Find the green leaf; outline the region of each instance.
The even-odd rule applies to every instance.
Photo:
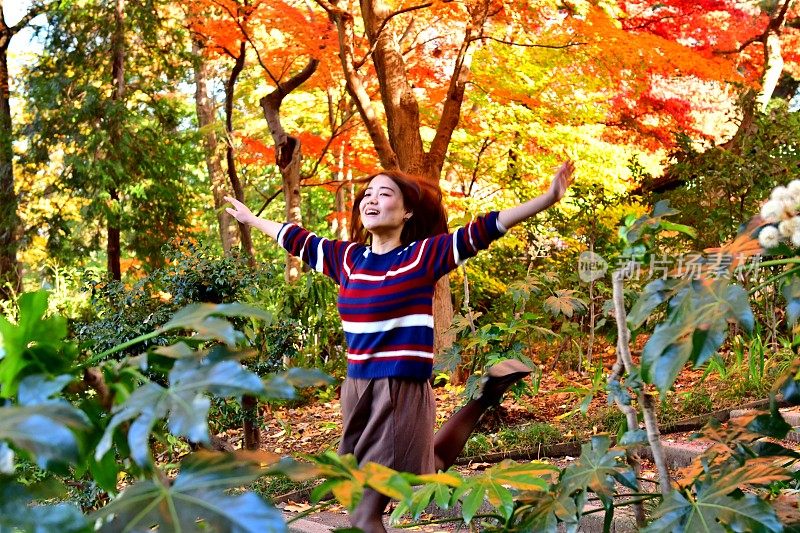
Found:
[[[401,501],[396,507],[392,513],[390,519],[393,524],[397,522],[405,513],[410,513],[412,519],[417,520],[421,514],[429,504],[435,494],[437,485],[433,484],[429,484],[422,487],[415,491],[409,501]]]
[[[574,499],[561,490],[558,494],[546,492],[525,493],[518,498],[518,503],[529,506],[530,510],[523,515],[518,526],[518,530],[546,533],[555,533],[559,522],[565,523],[567,532],[576,532],[579,519],[578,507]]]
[[[800,405],[800,361],[795,361],[791,369],[777,380],[778,388],[783,395],[785,401],[791,405]]]
[[[619,445],[624,446],[630,446],[644,444],[648,442],[647,432],[642,429],[633,429],[625,432],[619,442]]]
[[[64,340],[67,333],[66,320],[61,316],[44,317],[48,307],[48,293],[43,291],[22,294],[18,300],[18,324],[13,324],[0,316],[0,338],[3,344],[3,356],[0,360],[0,396],[9,398],[15,395],[18,382],[28,373],[61,373],[67,371],[76,354],[74,345]]]
[[[63,403],[8,407],[0,408],[0,441],[8,440],[16,447],[27,451],[36,457],[37,464],[42,468],[47,468],[53,464],[74,463],[78,460],[79,452],[77,440],[72,430],[82,429],[88,426],[88,420],[83,412],[65,402]]]
[[[729,311],[728,318],[733,318],[749,333],[753,331],[755,319],[750,305],[748,292],[744,288],[739,285],[732,284],[728,286],[724,294],[725,301],[729,307]]]
[[[776,406],[768,413],[760,414],[754,417],[746,426],[749,431],[770,437],[780,439],[784,439],[792,427],[782,416]]]
[[[196,352],[184,341],[181,341],[168,346],[158,346],[153,348],[151,352],[165,357],[177,359],[196,356]]]
[[[633,471],[625,462],[625,452],[618,449],[609,450],[610,440],[607,435],[597,435],[592,437],[591,442],[583,444],[581,454],[577,461],[565,469],[562,475],[561,482],[564,492],[571,495],[579,491],[590,490],[596,494],[605,505],[611,504],[614,493],[614,479],[633,489],[637,488]]]
[[[643,376],[647,382],[655,385],[663,395],[670,388],[685,363],[692,361],[696,367],[703,364],[717,351],[727,335],[728,321],[735,320],[745,329],[752,329],[754,320],[747,293],[742,287],[731,283],[725,279],[716,279],[709,283],[692,281],[676,292],[670,303],[670,308],[666,320],[657,325],[644,347],[641,360]]]
[[[92,456],[88,458],[88,467],[93,479],[98,485],[101,488],[113,496],[117,493],[117,486],[118,476],[122,466],[116,460],[114,450],[107,452],[99,461]]]
[[[92,531],[80,510],[76,505],[64,503],[49,505],[41,505],[36,503],[36,499],[52,498],[52,495],[41,493],[37,486],[26,486],[0,476],[0,531],[23,531],[37,533],[50,533],[54,531],[69,533],[87,532]]]
[[[450,498],[450,494],[449,487],[445,485],[441,484],[434,485],[435,493],[434,497],[436,505],[440,508],[445,510],[449,509]]]
[[[675,223],[670,222],[665,220],[660,220],[660,227],[665,230],[672,231],[680,232],[685,234],[692,238],[697,238],[697,231],[696,229],[686,225]]]
[[[462,500],[462,516],[466,524],[469,524],[483,502],[486,491],[487,490],[485,485],[474,485],[470,491]]]
[[[320,472],[319,468],[311,463],[298,461],[290,457],[282,457],[279,461],[271,466],[268,471],[268,474],[280,474],[284,475],[293,481],[298,482],[305,481],[319,476]]]
[[[571,318],[573,314],[582,312],[587,309],[586,303],[573,295],[578,291],[572,290],[562,289],[556,291],[556,294],[547,298],[544,303],[545,307],[555,316],[563,313],[566,317]]]
[[[781,292],[787,302],[786,312],[787,316],[787,326],[793,326],[797,321],[798,317],[800,317],[800,276],[794,275],[784,283]]]
[[[546,490],[548,486],[548,480],[543,479],[552,477],[554,473],[559,469],[553,465],[539,461],[533,461],[526,463],[517,463],[510,460],[506,460],[487,470],[483,476],[489,480],[521,490]]]
[[[340,456],[331,451],[327,451],[322,454],[311,458],[320,470],[320,475],[328,480],[319,486],[325,489],[315,490],[311,493],[314,498],[324,496],[329,490],[339,502],[349,510],[353,510],[360,500],[363,494],[363,488],[367,480],[367,475],[359,469],[356,459],[352,454]]]
[[[202,521],[203,528],[211,531],[250,532],[286,532],[287,528],[281,513],[252,492],[232,496],[227,491],[252,483],[262,472],[256,456],[238,456],[231,454],[198,453],[184,460],[181,466],[181,472],[172,483],[164,483],[159,476],[131,485],[117,498],[91,516],[91,520],[100,520],[104,523],[100,531],[115,531],[147,532],[156,527],[164,531],[198,531],[198,520]]]
[[[208,411],[210,406],[209,393],[221,396],[239,396],[245,394],[259,395],[265,390],[259,377],[247,370],[237,361],[223,360],[219,362],[201,361],[189,357],[176,361],[169,375],[169,387],[165,388],[155,383],[148,383],[136,389],[126,401],[114,408],[114,414],[95,450],[95,459],[99,460],[111,449],[113,433],[122,422],[133,420],[128,431],[128,441],[133,459],[141,466],[150,465],[149,438],[156,420],[167,417],[169,431],[176,436],[184,436],[194,442],[208,442]]]
[[[696,497],[689,498],[677,491],[673,491],[655,511],[654,520],[642,532],[649,533],[669,531],[693,533],[722,533],[732,529],[736,531],[760,531],[779,532],[783,529],[771,506],[751,493],[737,498],[730,496],[719,490],[711,483],[701,482],[698,486]],[[736,488],[724,487],[732,491]]]
[[[464,481],[460,474],[455,471],[450,471],[433,474],[415,475],[405,474],[410,484],[425,484],[416,491],[410,500],[404,500],[405,504],[401,503],[393,514],[393,520],[398,520],[405,512],[411,512],[413,517],[417,518],[430,502],[432,498],[440,509],[449,509],[451,505],[451,488],[461,487]]]
[[[65,400],[51,398],[56,394],[61,392],[65,386],[73,380],[72,376],[64,375],[51,378],[45,375],[38,374],[25,377],[20,383],[18,390],[17,399],[20,405],[36,405],[57,403],[63,405],[70,405]]]
[[[690,360],[695,362],[695,366],[701,365],[708,361],[717,351],[724,341],[727,335],[727,324],[715,324],[708,327],[702,326],[694,330],[692,334]]]
[[[284,375],[279,374],[267,376],[264,381],[264,397],[269,400],[276,399],[294,399],[296,396],[296,390],[294,386],[289,383]]]
[[[220,316],[231,317],[245,316],[264,320],[266,324],[271,323],[272,315],[264,310],[251,306],[239,303],[225,304],[216,304],[203,303],[188,305],[176,313],[173,318],[158,330],[159,334],[175,329],[185,329],[194,330],[197,334],[194,338],[219,340],[233,347],[242,337],[241,333],[235,330],[230,322],[216,317]]]
[[[629,327],[633,330],[638,329],[650,316],[653,311],[668,298],[671,292],[672,285],[671,280],[656,279],[645,286],[643,291],[634,304],[629,313],[627,318]]]
[[[365,485],[387,496],[396,500],[410,499],[413,493],[411,486],[398,472],[388,467],[372,462],[370,462],[360,468],[365,475]]]
[[[685,363],[690,359],[693,347],[691,342],[687,342],[687,338],[692,339],[692,332],[690,328],[683,324],[666,322],[658,325],[644,346],[641,357],[642,375],[646,382],[653,384],[663,393],[671,387]]]
[[[666,216],[674,215],[679,213],[678,209],[671,208],[669,200],[665,199],[657,202],[653,209],[651,217],[656,218],[662,218]]]

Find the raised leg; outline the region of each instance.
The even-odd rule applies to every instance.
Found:
[[[454,462],[463,449],[479,420],[488,407],[477,400],[472,400],[450,417],[434,436],[434,446],[435,466],[436,470],[447,470]]]
[[[435,466],[437,470],[445,470],[450,467],[461,452],[483,413],[491,406],[498,404],[509,387],[532,372],[530,368],[517,360],[505,360],[491,367],[487,372],[487,377],[483,384],[479,397],[470,401],[447,421],[434,436],[434,444]]]

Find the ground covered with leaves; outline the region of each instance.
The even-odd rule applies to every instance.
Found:
[[[539,444],[548,445],[571,441],[585,441],[590,435],[603,432],[616,433],[623,418],[615,406],[608,404],[606,394],[593,385],[593,373],[550,368],[550,361],[537,361],[542,369],[538,392],[531,394],[531,378],[527,379],[528,390],[519,395],[507,394],[502,404],[485,415],[465,452],[466,456]],[[337,387],[321,391],[307,391],[302,401],[266,406],[263,413],[262,447],[278,453],[293,454],[313,454],[337,448],[342,423]],[[686,418],[764,398],[768,389],[765,375],[761,386],[735,382],[731,375],[723,379],[716,374],[686,368],[680,375],[674,389],[660,405],[659,422],[662,427]],[[448,384],[433,388],[437,403],[437,428],[466,401],[463,386]],[[601,351],[604,372],[608,372],[615,359],[613,348]],[[236,447],[239,430],[230,428],[223,437]]]

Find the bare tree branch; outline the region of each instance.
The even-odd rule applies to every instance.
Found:
[[[571,42],[560,45],[553,45],[529,43],[522,43],[505,40],[486,35],[482,35],[474,38],[473,40],[491,40],[503,44],[514,46],[534,48],[557,49],[563,49],[575,46],[585,45],[589,42]]]

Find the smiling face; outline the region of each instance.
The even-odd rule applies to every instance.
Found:
[[[364,191],[364,195],[359,207],[361,218],[364,228],[371,233],[401,230],[409,213],[405,210],[403,196],[397,184],[390,178],[384,175],[378,175],[372,179]]]

